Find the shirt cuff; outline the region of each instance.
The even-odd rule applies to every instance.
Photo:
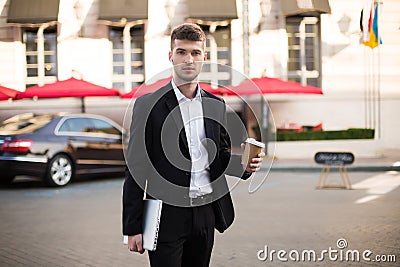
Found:
[[[253,173],[254,172],[250,172],[245,170],[242,176],[242,179],[246,179],[245,180],[249,178]]]

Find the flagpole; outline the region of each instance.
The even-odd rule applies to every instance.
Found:
[[[362,16],[361,27],[363,35],[362,36],[362,43],[372,50],[368,52],[364,51],[364,55],[368,63],[365,68],[365,74],[366,76],[364,80],[366,90],[364,97],[366,100],[365,107],[366,111],[365,118],[368,127],[375,130],[375,138],[377,139],[381,138],[381,90],[380,49],[379,47],[381,38],[378,28],[379,24],[379,12],[380,14],[379,6],[384,3],[380,0],[367,0],[371,5],[368,22],[368,30],[366,26],[366,19],[364,16],[365,6],[362,12]],[[373,50],[378,46],[377,53]]]
[[[367,51],[365,45],[363,49],[364,55],[364,75],[364,114],[365,124],[365,128],[369,128],[368,119],[369,119],[368,112],[368,66]]]
[[[372,102],[373,96],[373,85],[374,87],[373,80],[373,52],[371,49],[368,54],[368,95],[369,115],[369,128],[372,129],[374,125],[373,124],[373,106]]]
[[[372,60],[372,91],[372,105],[373,111],[372,109],[373,120],[372,118],[373,123],[373,127],[376,132],[378,127],[377,122],[377,80],[376,53],[373,48],[371,48]],[[376,0],[374,0],[374,16],[377,3],[376,5]],[[374,18],[373,22],[375,20]]]
[[[376,116],[376,97],[377,93],[376,78],[377,75],[376,70],[376,54],[374,50],[372,49],[371,48],[372,62],[372,66],[371,64],[372,70],[372,112],[372,123],[373,127],[375,130],[375,132],[377,127]]]
[[[368,77],[369,79],[368,88],[369,100],[368,98],[369,110],[369,127],[370,129],[374,129],[374,124],[373,115],[374,111],[373,106],[373,102],[374,82],[374,75],[373,54],[373,49],[369,47],[368,49],[369,53],[368,59],[369,61],[368,67],[369,67]],[[369,2],[372,6],[372,8],[370,14],[370,20],[372,25],[372,17],[374,5],[374,0],[373,0]],[[370,35],[369,37],[369,41],[371,39]]]
[[[372,78],[371,63],[371,51],[366,47],[369,47],[366,42],[368,42],[370,38],[369,33],[371,25],[371,18],[374,0],[368,0],[368,4],[365,4],[363,10],[361,14],[362,15],[361,28],[362,34],[361,38],[361,42],[365,45],[364,48],[364,90],[365,112],[365,127],[369,129],[373,128],[372,127],[371,122],[372,115],[371,117],[371,82]]]
[[[377,57],[378,55],[377,74],[377,87],[378,97],[377,101],[378,107],[378,112],[377,116],[378,122],[377,121],[378,129],[378,139],[382,138],[381,137],[381,69],[380,44],[380,40],[381,40],[379,27],[380,25],[379,19],[381,16],[381,14],[379,14],[377,20],[378,34],[377,38],[378,44],[378,50]],[[384,3],[381,1],[377,1],[378,13],[382,12],[380,7]]]
[[[368,50],[369,48],[366,47],[365,49],[367,49],[367,67],[366,65],[367,71],[367,78],[366,76],[367,82],[367,88],[366,86],[367,92],[367,103],[368,107],[367,111],[368,123],[368,128],[372,129],[372,124],[371,117],[372,119],[371,108],[371,100],[372,76],[371,67],[372,65],[371,60],[371,51]]]
[[[373,106],[372,102],[373,90],[373,57],[373,53],[369,46],[365,46],[367,57],[366,55],[367,60],[366,69],[367,70],[366,75],[367,85],[366,83],[367,99],[367,120],[368,128],[370,129],[374,128],[373,122],[372,117],[373,119]],[[374,0],[369,0],[369,9],[368,30],[367,28],[368,34],[368,42],[370,39],[370,27],[372,27],[371,22],[372,18],[371,17],[373,13],[372,12],[374,4]]]

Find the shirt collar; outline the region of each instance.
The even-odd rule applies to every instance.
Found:
[[[174,92],[178,101],[178,103],[182,103],[182,102],[190,100],[185,96],[184,96],[175,83],[173,79],[172,78],[171,82]],[[197,84],[197,89],[196,94],[194,98],[195,99],[201,101],[201,95],[200,93],[201,89],[199,84]]]

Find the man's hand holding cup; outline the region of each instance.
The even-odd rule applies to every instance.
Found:
[[[242,148],[244,149],[242,157],[242,162],[241,162],[245,171],[250,172],[254,172],[259,171],[262,163],[263,157],[266,155],[263,151],[265,147],[265,144],[261,142],[256,141],[254,138],[247,138],[244,144],[242,142]]]

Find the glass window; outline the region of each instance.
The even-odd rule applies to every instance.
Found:
[[[286,28],[288,39],[288,79],[294,81],[300,82],[304,85],[311,85],[319,87],[321,86],[321,67],[320,60],[321,62],[320,39],[320,21],[318,17],[307,17],[295,16],[293,17],[287,17],[286,22]]]
[[[113,74],[116,75],[123,75],[124,73],[124,66],[116,66],[116,64],[113,68]],[[115,85],[117,82],[116,83],[114,79],[113,86],[115,89]],[[117,89],[121,89],[123,88],[119,88]]]
[[[66,119],[59,129],[59,132],[79,132],[77,133],[89,132],[89,130],[87,129],[93,128],[90,121],[88,119],[84,118],[68,118],[70,119]]]
[[[207,62],[213,62],[217,63],[221,65],[226,65],[231,66],[231,30],[230,25],[226,26],[217,26],[214,32],[210,32],[210,27],[206,25],[201,25],[201,26],[207,37],[206,42],[206,52],[208,57]],[[223,67],[219,67],[215,69],[209,67],[211,66],[206,64],[203,68],[203,73],[212,72],[217,72],[210,76],[213,77],[218,77],[213,81],[209,80],[204,82],[209,82],[216,83],[220,85],[227,85],[231,84],[232,80],[230,70],[230,68]]]
[[[23,39],[26,48],[26,52],[27,84],[38,84],[39,77],[39,64],[38,66],[39,58],[38,60],[39,52],[38,54],[37,34],[38,28],[26,28],[22,30],[23,34]],[[43,78],[45,83],[56,79],[57,75],[57,34],[56,27],[52,27],[44,30],[44,53],[43,57],[44,65],[44,76]]]
[[[131,40],[130,49],[130,73],[125,73],[125,66],[124,57],[125,53],[124,48],[123,27],[110,27],[109,34],[110,41],[112,42],[113,48],[113,87],[123,91],[125,90],[125,82],[130,83],[130,88],[126,88],[129,90],[145,81],[144,64],[144,25],[138,25],[130,29],[130,36]]]
[[[113,82],[113,87],[116,88],[124,88],[124,83],[122,82],[115,82],[114,84]]]
[[[98,133],[111,134],[117,135],[121,134],[119,130],[109,123],[103,120],[97,119],[90,119],[92,123],[94,126],[94,132]]]

